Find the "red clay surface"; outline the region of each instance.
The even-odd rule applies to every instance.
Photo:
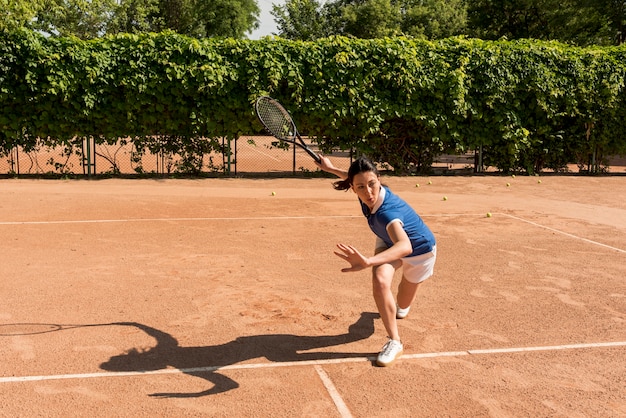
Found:
[[[385,183],[417,209],[439,239],[435,276],[423,285],[409,317],[399,322],[406,353],[392,368],[378,368],[370,361],[387,339],[370,292],[370,271],[342,274],[343,262],[332,254],[336,243],[347,243],[369,253],[375,243],[352,193],[333,191],[330,179],[77,180],[0,180],[0,416],[136,416],[477,417],[485,416],[626,417],[626,177],[506,177],[383,178]]]

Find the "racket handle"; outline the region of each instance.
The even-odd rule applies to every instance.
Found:
[[[321,158],[314,152],[309,148],[308,147],[304,147],[305,151],[318,163],[321,163]]]

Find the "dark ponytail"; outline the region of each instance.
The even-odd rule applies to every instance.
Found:
[[[334,189],[339,190],[346,190],[350,189],[351,185],[351,184],[348,178],[344,180],[340,180],[333,183],[333,185]]]
[[[337,181],[333,183],[333,187],[337,190],[347,190],[351,188],[353,181],[354,177],[358,174],[365,172],[373,172],[377,176],[379,176],[379,172],[376,166],[372,161],[365,157],[359,157],[352,163],[348,171],[348,175],[347,179]]]

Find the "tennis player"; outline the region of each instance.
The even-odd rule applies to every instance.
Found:
[[[376,237],[374,256],[366,257],[352,245],[337,244],[339,251],[335,251],[336,255],[349,263],[351,267],[343,268],[342,272],[353,272],[372,267],[373,296],[382,320],[389,337],[378,356],[376,362],[379,366],[390,366],[402,355],[403,349],[396,320],[406,317],[415,298],[420,283],[432,276],[436,257],[436,241],[434,235],[413,208],[380,182],[380,175],[375,165],[368,159],[361,157],[354,161],[347,171],[335,167],[327,157],[320,155],[322,161],[316,165],[320,168],[343,179],[334,183],[334,188],[338,190],[353,190],[358,197],[363,213]],[[402,267],[403,274],[398,288],[397,303],[392,292],[392,283],[396,270]]]

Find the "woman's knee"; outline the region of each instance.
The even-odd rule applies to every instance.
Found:
[[[395,271],[392,266],[385,265],[375,267],[372,272],[372,277],[373,289],[375,293],[382,293],[390,291],[393,278],[393,275]]]

